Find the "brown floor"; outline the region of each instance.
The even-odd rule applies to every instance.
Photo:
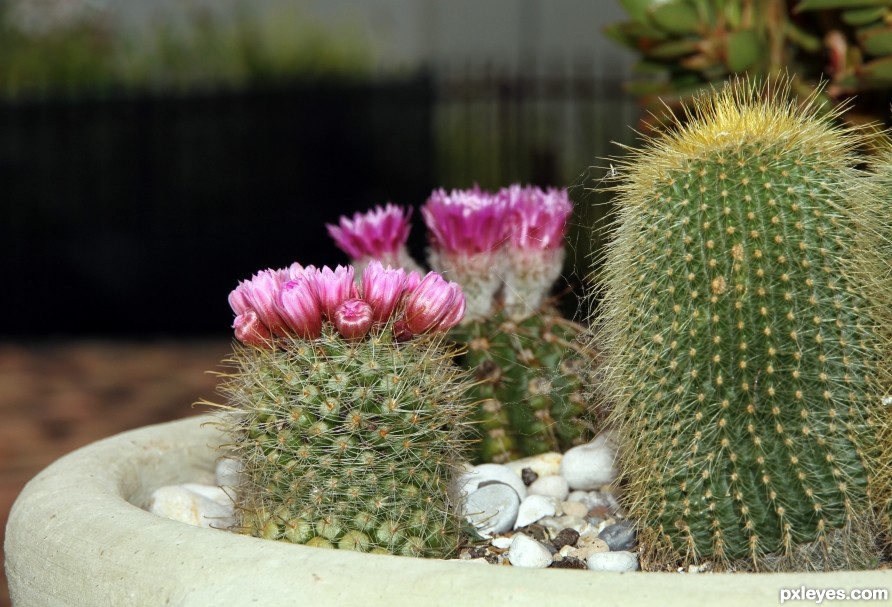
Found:
[[[214,341],[175,341],[144,343],[86,341],[32,344],[0,342],[0,478],[0,541],[3,537],[10,508],[24,484],[44,467],[62,455],[98,439],[141,426],[197,414],[206,409],[191,406],[198,399],[219,400],[215,390],[217,379],[206,371],[221,370],[220,363],[231,346],[226,339]],[[10,602],[4,573],[0,575],[0,607],[8,607]]]

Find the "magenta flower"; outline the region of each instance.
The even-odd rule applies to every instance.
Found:
[[[407,276],[405,271],[401,268],[395,269],[389,266],[385,269],[379,261],[372,261],[364,270],[362,276],[362,298],[371,305],[373,322],[386,322],[395,311],[404,293]]]
[[[354,260],[375,259],[393,259],[404,246],[409,236],[412,207],[404,208],[389,203],[383,208],[379,206],[365,213],[355,213],[352,219],[342,216],[338,226],[326,224],[326,228],[338,247]]]
[[[464,315],[465,303],[464,296],[459,285],[453,282],[448,282],[435,272],[430,272],[425,276],[414,290],[407,295],[405,310],[405,325],[409,332],[416,335],[421,333],[446,330],[458,322]]]
[[[258,272],[249,280],[240,282],[236,289],[229,294],[229,303],[236,315],[244,314],[248,310],[254,310],[260,322],[264,324],[271,333],[279,335],[286,335],[285,323],[276,311],[275,300],[281,284],[281,277],[278,271],[269,269]]]
[[[314,286],[306,276],[299,276],[295,279],[287,281],[281,288],[277,296],[276,303],[278,311],[292,333],[297,336],[306,339],[314,339],[320,336],[322,320],[320,306]]]
[[[442,189],[433,192],[421,210],[433,247],[444,254],[455,254],[472,255],[478,253],[492,251],[502,246],[507,238],[506,207],[504,201],[476,188],[469,190],[454,190],[449,193]]]
[[[354,268],[350,266],[342,266],[338,265],[334,271],[325,265],[321,270],[306,273],[307,278],[313,283],[323,317],[329,320],[333,319],[334,312],[338,305],[347,299],[356,298],[358,294],[354,279]]]
[[[248,309],[234,317],[233,327],[235,330],[235,337],[243,343],[260,347],[265,346],[271,338],[271,334],[267,328],[260,320],[256,312],[252,309]]]
[[[338,305],[334,312],[332,321],[337,331],[345,340],[359,340],[367,334],[373,322],[373,308],[368,302],[355,298],[344,301]]]
[[[509,241],[513,248],[527,250],[553,250],[563,246],[568,220],[572,212],[567,190],[551,188],[545,190],[532,186],[524,187],[516,184],[498,191],[497,197],[503,200],[508,211]]]

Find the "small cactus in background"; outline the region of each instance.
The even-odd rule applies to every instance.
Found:
[[[818,107],[790,103],[788,86],[761,88],[739,80],[716,93],[702,95],[686,112],[687,123],[667,128],[620,162],[616,222],[608,250],[596,336],[604,349],[599,386],[614,407],[609,421],[619,429],[625,504],[638,524],[642,564],[653,569],[712,560],[717,565],[766,569],[831,569],[868,567],[877,556],[871,495],[888,494],[889,465],[878,459],[877,438],[884,414],[879,410],[888,382],[888,338],[875,332],[879,311],[888,316],[890,279],[878,278],[880,232],[889,225],[889,205],[865,187],[854,150],[862,138],[818,115]]]
[[[452,481],[460,464],[470,406],[465,396],[471,379],[451,362],[454,355],[444,347],[444,333],[463,317],[465,303],[459,287],[433,272],[424,277],[372,261],[363,269],[360,287],[355,284],[353,267],[323,268],[292,266],[288,269],[263,271],[238,286],[230,296],[236,339],[232,360],[236,367],[223,384],[230,410],[223,423],[232,438],[231,456],[241,462],[243,480],[237,491],[238,529],[249,535],[321,547],[435,557],[447,556],[458,547],[460,519]]]
[[[468,312],[464,321],[450,333],[454,339],[468,348],[461,364],[474,370],[480,381],[471,392],[478,403],[476,428],[480,441],[478,460],[500,462],[551,450],[562,451],[593,437],[594,416],[585,408],[580,374],[590,354],[576,340],[582,328],[562,317],[546,298],[562,269],[565,226],[572,209],[565,190],[511,187],[492,195],[478,189],[433,193],[421,210],[430,233],[430,265],[461,285],[468,298]]]

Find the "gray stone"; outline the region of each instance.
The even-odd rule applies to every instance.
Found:
[[[615,523],[606,527],[600,532],[598,537],[606,542],[612,551],[620,551],[627,550],[634,547],[636,542],[636,536],[635,531],[630,522],[626,520],[618,523]]]
[[[510,486],[503,483],[493,482],[474,491],[465,498],[463,510],[466,518],[478,531],[483,537],[488,537],[495,533],[501,533],[511,530],[517,518],[521,501],[515,490]]]
[[[564,477],[571,489],[586,490],[596,489],[612,482],[616,476],[616,464],[617,452],[606,439],[599,442],[596,438],[592,443],[576,446],[567,451],[562,458],[560,468],[560,475]]]
[[[508,485],[516,492],[520,499],[526,497],[527,489],[520,476],[507,466],[496,464],[479,464],[459,477],[459,490],[468,495],[477,490],[480,486],[494,481]]]
[[[636,554],[626,551],[611,551],[609,552],[599,552],[591,554],[585,559],[588,569],[594,571],[602,571],[625,572],[634,571],[638,569],[638,559]]]
[[[514,537],[507,554],[508,561],[514,566],[518,567],[537,568],[545,568],[551,566],[553,556],[546,546],[531,538],[521,533],[517,533]]]
[[[539,476],[528,488],[528,495],[543,495],[557,498],[562,501],[566,499],[569,493],[569,486],[566,480],[562,477],[558,475]]]
[[[557,475],[560,471],[560,466],[562,459],[562,454],[555,452],[544,453],[515,460],[506,463],[505,466],[512,470],[520,477],[524,468],[530,468],[533,472],[539,476]]]
[[[186,485],[173,485],[159,488],[151,494],[147,510],[153,514],[199,527],[224,529],[234,525],[234,505],[227,495],[219,487],[191,485],[191,489]]]
[[[555,498],[541,495],[529,495],[521,503],[514,526],[515,529],[527,526],[545,517],[551,516],[555,515],[557,510]]]

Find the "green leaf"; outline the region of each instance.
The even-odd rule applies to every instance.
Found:
[[[683,0],[670,0],[662,3],[654,3],[648,11],[649,18],[657,27],[673,34],[684,34],[697,33],[700,29],[701,21],[697,9]]]
[[[857,7],[880,6],[892,6],[892,0],[803,0],[793,8],[795,13],[811,10],[838,9],[852,9]]]
[[[874,22],[882,20],[888,11],[887,7],[870,7],[868,8],[863,8],[847,10],[841,13],[841,18],[846,24],[854,26],[863,26],[868,25]]]
[[[695,39],[683,39],[681,40],[672,40],[657,45],[648,50],[645,54],[648,58],[653,59],[665,60],[676,59],[698,51],[699,40]]]
[[[892,28],[882,27],[884,28],[872,28],[859,33],[858,38],[859,43],[862,49],[866,54],[875,56],[888,55],[892,54]]]
[[[758,59],[762,52],[762,45],[760,37],[756,31],[752,30],[738,30],[730,33],[727,39],[726,54],[726,63],[731,72],[743,72],[748,68]]]
[[[820,38],[797,26],[792,21],[788,21],[786,25],[786,37],[805,51],[811,53],[815,53],[820,51],[822,47],[822,42]]]
[[[888,85],[892,80],[892,57],[885,57],[861,65],[858,69],[858,75],[859,79],[867,83],[876,85],[883,84]]]
[[[620,3],[630,16],[636,21],[643,23],[647,22],[648,19],[647,14],[649,8],[654,2],[654,0],[620,0]]]

